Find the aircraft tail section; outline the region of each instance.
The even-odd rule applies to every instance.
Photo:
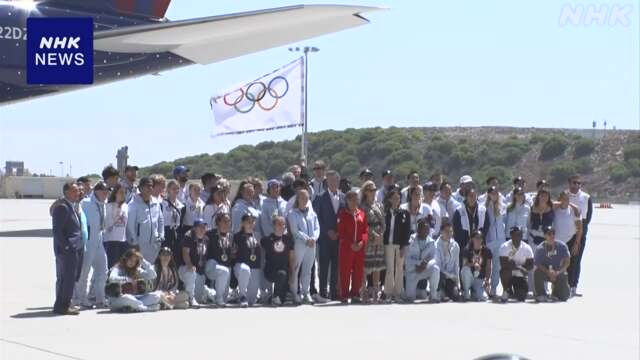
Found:
[[[163,18],[170,4],[171,0],[45,0],[46,3],[60,7],[86,10],[92,12],[97,12],[114,13],[129,16],[135,16],[152,19],[159,19]]]

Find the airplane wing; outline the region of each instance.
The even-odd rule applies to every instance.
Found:
[[[299,5],[272,9],[209,17],[105,30],[94,33],[94,50],[130,53],[146,53],[171,52],[197,63],[206,64],[304,40],[309,38],[358,26],[368,23],[367,19],[361,16],[362,13],[383,10],[383,8],[339,5]]]

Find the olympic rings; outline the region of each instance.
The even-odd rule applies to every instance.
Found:
[[[288,80],[282,76],[276,76],[270,80],[268,84],[260,81],[254,82],[248,85],[246,89],[240,88],[232,92],[227,94],[222,98],[225,105],[232,107],[238,112],[244,114],[251,112],[257,104],[259,108],[265,111],[270,111],[276,108],[280,101],[288,92],[290,88]],[[267,94],[274,100],[272,106],[264,106],[263,101],[267,95]],[[283,92],[280,95],[273,85],[278,85],[280,81],[283,82],[285,87]],[[250,104],[241,109],[240,105],[243,103],[249,102]],[[235,93],[237,96],[233,97]]]

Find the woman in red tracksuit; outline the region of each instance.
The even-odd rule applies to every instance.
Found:
[[[343,303],[347,303],[347,298],[351,297],[351,303],[357,303],[361,302],[360,295],[360,288],[363,282],[365,250],[366,245],[368,241],[368,224],[364,211],[358,207],[358,194],[354,191],[349,191],[346,195],[346,201],[347,207],[339,210],[338,217],[339,259],[340,293],[340,299]],[[351,291],[348,290],[351,283]]]

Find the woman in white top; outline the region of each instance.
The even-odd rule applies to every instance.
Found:
[[[162,208],[164,220],[165,232],[165,239],[162,246],[170,249],[175,262],[181,251],[181,245],[180,247],[181,238],[178,234],[182,234],[181,229],[185,213],[185,205],[177,198],[180,190],[179,184],[174,180],[168,181],[167,190],[167,195],[162,204]]]
[[[216,216],[220,213],[230,213],[229,207],[224,197],[224,190],[221,186],[217,185],[211,188],[210,192],[210,196],[206,203],[203,213],[203,217],[207,225],[207,231],[213,230],[217,228],[216,221],[215,222]]]
[[[195,220],[203,217],[203,215],[205,204],[200,198],[201,188],[200,184],[194,183],[189,185],[189,196],[185,204],[186,209],[183,224],[183,233],[185,233],[192,228],[194,221]]]
[[[428,222],[431,223],[432,219],[431,209],[428,205],[423,203],[422,188],[420,187],[409,187],[407,194],[408,202],[401,205],[400,208],[408,211],[410,215],[410,228],[412,234],[417,232],[417,218],[428,218]]]
[[[128,206],[125,201],[126,197],[126,193],[125,189],[121,184],[117,184],[111,192],[106,206],[105,223],[105,231],[103,236],[104,246],[107,256],[107,264],[109,269],[116,265],[129,246],[126,240],[126,228],[128,216]]]
[[[488,187],[485,204],[486,212],[490,225],[486,235],[485,242],[488,249],[494,254],[498,254],[501,246],[506,240],[505,230],[506,212],[506,207],[503,202],[502,196],[498,191],[495,186]],[[493,256],[492,261],[491,286],[491,291],[490,296],[495,298],[500,276],[500,261],[499,256]]]

